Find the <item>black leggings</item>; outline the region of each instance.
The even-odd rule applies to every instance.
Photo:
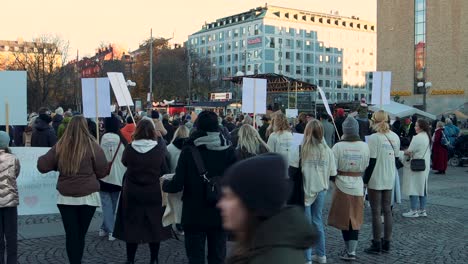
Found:
[[[349,230],[342,230],[342,234],[344,241],[356,240],[357,242],[359,234],[359,230],[353,230],[351,223],[350,221]]]
[[[138,247],[138,243],[126,243],[127,257],[127,261],[132,262],[134,262],[136,254],[137,249]],[[159,253],[160,245],[160,243],[159,242],[155,242],[153,243],[149,243],[149,245],[151,256],[151,262],[157,261]]]

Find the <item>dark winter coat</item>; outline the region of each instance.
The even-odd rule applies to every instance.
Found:
[[[269,126],[269,123],[264,122],[261,127],[260,127],[258,132],[259,132],[260,137],[266,142],[268,141],[268,137],[266,135],[267,130]]]
[[[51,147],[55,145],[57,141],[57,138],[54,129],[47,123],[43,120],[39,118],[37,118],[35,122],[31,140],[31,146],[34,147]]]
[[[235,153],[237,161],[243,160],[249,158],[256,156],[256,154],[250,153],[245,150],[245,148],[242,148],[238,147],[237,149],[236,147]],[[263,154],[269,152],[267,148],[262,145],[259,146],[260,150],[260,154]]]
[[[175,174],[172,180],[163,182],[163,191],[170,193],[176,193],[183,190],[183,196],[182,223],[185,229],[197,230],[218,229],[222,229],[222,223],[219,209],[215,205],[211,205],[206,202],[204,194],[204,182],[199,174],[193,158],[191,149],[194,145],[194,140],[198,137],[196,134],[204,132],[195,132],[181,151]],[[214,150],[208,149],[206,145],[201,145],[197,147],[199,151],[205,167],[209,175],[222,177],[226,169],[236,161],[234,150],[230,147],[223,150]]]
[[[441,129],[436,129],[434,136],[434,140],[432,150],[432,169],[434,170],[441,171],[445,171],[447,170],[448,162],[448,149],[444,146],[443,146],[441,142],[443,136],[442,132],[443,134],[444,129],[443,128]]]
[[[306,123],[305,122],[301,122],[299,123],[295,126],[295,130],[297,133],[304,134],[305,129],[306,125]]]
[[[132,145],[128,145],[124,151],[122,158],[123,165],[127,167],[123,183],[121,196],[119,202],[114,229],[113,236],[121,240],[132,243],[142,243],[159,242],[170,238],[170,231],[162,226],[162,217],[164,213],[164,209],[162,206],[162,198],[160,184],[160,177],[168,171],[166,160],[166,148],[164,144],[160,144],[164,139],[158,139],[158,145],[145,153],[141,153],[135,150]]]
[[[227,122],[225,125],[225,127],[229,130],[227,131],[232,132],[235,128],[236,130],[236,125],[231,122]]]
[[[58,129],[63,120],[64,119],[62,115],[56,114],[52,119],[52,126],[56,134],[58,133]]]
[[[173,138],[176,128],[170,124],[168,120],[164,119],[163,118],[162,123],[163,125],[167,132],[167,133],[164,137],[164,138],[166,141],[167,142],[171,142]]]
[[[229,259],[227,263],[232,264],[301,264],[305,263],[304,256],[304,250],[312,246],[316,240],[316,230],[310,225],[305,216],[302,209],[298,207],[287,207],[277,214],[261,223],[255,230],[251,243],[250,248],[246,254],[242,256],[234,256]]]
[[[335,133],[335,142],[338,142],[342,139],[338,137],[340,137],[343,136],[343,122],[345,121],[346,117],[343,116],[337,117],[335,120],[336,127],[339,134],[339,136]]]

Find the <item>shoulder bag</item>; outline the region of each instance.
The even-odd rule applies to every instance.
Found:
[[[410,167],[412,171],[417,171],[417,172],[421,171],[425,171],[426,169],[426,163],[424,158],[426,153],[429,148],[430,144],[430,141],[429,144],[426,149],[426,150],[423,155],[421,159],[411,159],[410,163]]]
[[[441,139],[441,144],[444,148],[448,149],[452,149],[452,146],[450,140],[448,140],[448,139],[442,129],[441,134],[442,134]]]
[[[119,150],[122,143],[120,141],[119,144],[115,152],[111,161],[111,162],[108,163],[107,168],[106,175],[109,175],[110,174],[113,163],[115,160]]]
[[[221,197],[220,176],[215,176],[208,178],[208,172],[205,168],[204,163],[202,159],[199,151],[196,146],[191,148],[193,158],[198,171],[199,175],[203,181],[204,185],[204,198],[207,203],[211,206],[215,206]]]
[[[299,146],[299,167],[297,168],[290,166],[289,167],[288,172],[290,179],[292,187],[292,192],[288,202],[288,204],[293,205],[304,206],[305,197],[304,190],[303,179],[304,179],[302,171],[302,167],[301,146]]]
[[[398,154],[394,151],[395,159],[395,164],[397,169],[399,169],[403,167],[404,166],[403,164],[397,155]],[[391,145],[393,150],[394,150],[394,148],[393,144],[392,143],[386,135],[384,135],[387,139]]]

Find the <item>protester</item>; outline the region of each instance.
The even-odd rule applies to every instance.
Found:
[[[184,124],[190,131],[194,126],[194,124],[191,119],[192,119],[191,116],[192,115],[186,115],[185,117]]]
[[[402,135],[402,127],[401,122],[399,117],[395,117],[395,119],[394,123],[393,123],[391,128],[393,132],[399,136],[400,138],[405,135]]]
[[[291,151],[289,165],[296,168],[301,168],[303,175],[303,185],[305,213],[309,221],[315,228],[318,232],[318,242],[316,246],[306,251],[305,256],[308,263],[314,262],[323,263],[327,263],[325,244],[325,235],[324,226],[322,218],[322,213],[325,201],[326,194],[329,187],[329,180],[331,176],[337,176],[336,164],[333,152],[324,141],[324,131],[321,122],[317,120],[313,120],[308,123],[304,132],[304,138],[301,147],[296,151]]]
[[[89,118],[86,119],[87,123],[88,129],[91,135],[96,139],[97,139],[97,130],[98,132],[96,125],[96,123],[92,120]]]
[[[208,244],[208,263],[213,264],[218,264],[223,263],[226,255],[226,235],[222,227],[220,214],[215,204],[209,202],[206,198],[206,194],[205,181],[200,174],[193,157],[194,153],[198,153],[207,172],[206,177],[212,180],[222,176],[227,168],[236,161],[233,149],[227,144],[219,131],[217,116],[214,112],[204,111],[199,114],[197,122],[197,131],[192,133],[187,143],[187,147],[183,148],[178,162],[175,174],[172,180],[163,182],[163,191],[170,193],[176,193],[183,190],[184,194],[182,214],[182,223],[185,233],[185,246],[188,259],[190,264],[196,264],[205,263],[205,240]]]
[[[182,149],[189,137],[190,132],[186,126],[179,126],[176,131],[175,130],[174,136],[171,142],[167,147],[169,159],[169,172],[171,173],[175,173],[176,168]]]
[[[30,115],[29,119],[28,124],[23,133],[23,146],[27,147],[31,147],[31,143],[33,130],[33,127],[35,123],[36,117],[37,119],[37,114],[34,113]]]
[[[346,118],[345,116],[345,112],[343,108],[338,108],[336,114],[335,124],[338,132],[338,134],[335,133],[335,142],[339,142],[341,138],[340,138],[343,134],[342,125]]]
[[[229,130],[222,124],[223,120],[222,118],[218,116],[219,131],[221,132],[225,139],[229,141],[230,143],[231,138]]]
[[[162,137],[166,136],[167,134],[168,133],[163,124],[159,119],[160,116],[158,111],[154,110],[152,110],[151,113],[151,119],[153,120],[154,124],[156,130],[159,131]]]
[[[51,126],[52,119],[48,110],[38,116],[35,121],[32,134],[31,141],[31,147],[51,147],[55,145],[57,141],[57,138],[54,130]]]
[[[238,135],[240,128],[243,124],[247,124],[253,126],[253,119],[248,115],[244,116],[240,115],[244,118],[242,118],[243,121],[230,133],[232,145],[235,148],[237,148],[238,142]]]
[[[263,141],[267,142],[268,140],[267,134],[267,130],[269,126],[270,122],[270,120],[267,115],[265,115],[261,118],[262,124],[262,125],[259,129],[259,134]]]
[[[160,246],[160,242],[170,237],[170,232],[162,226],[162,217],[164,213],[162,206],[162,200],[160,182],[160,177],[168,171],[166,160],[166,147],[162,143],[163,139],[157,137],[154,124],[151,120],[144,118],[137,124],[133,142],[125,148],[122,158],[122,163],[127,169],[124,176],[123,188],[118,207],[114,232],[114,237],[126,242],[127,258],[127,263],[134,263],[138,244],[145,243],[149,243],[151,258],[150,263],[158,263],[158,258]]]
[[[134,122],[133,121],[132,116],[127,116],[126,120],[126,124],[120,131],[122,135],[125,139],[128,144],[130,144],[132,141],[132,137],[135,131],[136,127]]]
[[[365,173],[364,182],[368,187],[368,195],[372,213],[372,225],[373,237],[372,244],[369,248],[365,249],[365,253],[376,254],[380,254],[382,251],[386,253],[390,252],[390,245],[392,234],[392,227],[393,221],[391,209],[392,199],[392,190],[395,184],[396,168],[396,159],[399,155],[400,149],[400,141],[398,135],[391,131],[388,122],[389,118],[386,112],[381,110],[374,113],[373,118],[374,122],[373,129],[377,132],[368,137],[368,145],[370,152],[370,163]],[[384,235],[382,240],[381,215],[382,210],[384,218]]]
[[[267,144],[272,152],[279,153],[288,161],[290,148],[292,143],[293,137],[289,125],[288,121],[286,117],[283,113],[276,113],[274,117],[274,122],[273,133],[269,136]]]
[[[237,147],[235,151],[237,160],[241,160],[255,156],[261,154],[269,152],[269,148],[267,144],[262,140],[259,134],[254,127],[248,124],[244,124],[244,125],[240,127],[238,135],[239,136],[238,143]]]
[[[432,169],[438,172],[434,174],[441,174],[445,175],[447,169],[448,163],[448,151],[447,146],[442,145],[442,140],[448,141],[448,139],[444,132],[444,122],[438,121],[436,125],[435,134],[434,132],[433,138],[432,161]]]
[[[72,113],[67,111],[67,112],[64,113],[64,119],[63,119],[61,124],[59,125],[57,135],[58,139],[60,139],[63,135],[67,127],[73,116],[73,114]]]
[[[232,132],[236,127],[236,126],[233,122],[234,120],[232,116],[233,115],[229,115],[225,118],[226,122],[225,127],[230,131],[228,132]]]
[[[460,135],[460,130],[457,126],[453,124],[452,120],[450,118],[446,118],[446,120],[444,130],[445,135],[450,142],[451,145],[454,146],[457,139]]]
[[[365,98],[361,98],[360,104],[359,105],[357,109],[358,116],[357,117],[358,119],[367,120],[368,118],[368,106]]]
[[[298,122],[295,127],[295,132],[297,133],[304,134],[304,131],[307,124],[307,117],[305,113],[300,113],[298,117],[299,124]]]
[[[328,119],[329,117],[327,113],[322,113],[320,120],[322,124],[324,134],[324,138],[328,146],[331,148],[333,147],[335,140],[335,130],[334,125],[329,122]]]
[[[120,120],[113,113],[112,116],[104,119],[105,133],[101,139],[101,146],[106,156],[106,158],[110,166],[108,169],[109,174],[100,180],[100,194],[102,206],[103,220],[99,233],[100,237],[108,236],[108,240],[111,241],[115,240],[113,233],[115,221],[114,217],[117,206],[118,200],[122,186],[122,182],[123,176],[126,170],[121,161],[123,152],[127,144],[124,138],[119,134]]]
[[[366,143],[362,142],[359,136],[359,124],[355,118],[348,116],[343,123],[343,133],[342,140],[333,146],[333,150],[337,166],[337,176],[331,179],[336,184],[328,219],[328,225],[336,228],[342,231],[342,234],[346,247],[340,258],[344,260],[355,260],[359,233],[360,228],[363,222],[364,200],[364,184],[361,176],[369,164],[370,155],[369,148]]]
[[[244,160],[232,166],[226,173],[224,179],[223,196],[217,207],[221,209],[224,228],[234,233],[237,241],[236,247],[227,262],[229,264],[253,263],[284,264],[304,264],[303,250],[313,246],[315,239],[315,234],[314,230],[305,217],[300,207],[284,207],[290,193],[290,189],[287,180],[287,164],[282,156],[275,154],[265,154]]]
[[[6,258],[8,264],[13,264],[17,263],[18,212],[17,207],[19,204],[19,199],[17,183],[17,178],[20,172],[20,164],[18,159],[11,152],[9,148],[10,137],[5,131],[0,131],[0,217],[1,221],[0,236],[1,241],[0,256],[0,263],[4,263],[5,257],[5,246],[6,248]]]
[[[162,123],[164,127],[167,132],[167,133],[164,137],[165,141],[169,143],[173,139],[174,133],[176,129],[169,122],[169,115],[165,114],[163,116]]]
[[[408,160],[415,159],[425,159],[425,171],[412,171],[407,165],[403,171],[402,184],[402,191],[404,195],[409,195],[410,199],[410,211],[406,213],[403,213],[403,217],[415,218],[418,217],[427,217],[426,207],[428,183],[428,178],[430,170],[431,139],[429,123],[426,120],[420,119],[416,121],[415,126],[416,136],[414,136],[408,149],[404,153],[408,158]]]
[[[62,107],[58,107],[55,111],[55,114],[53,118],[52,119],[52,127],[53,127],[56,134],[58,133],[58,128],[63,120],[63,117],[64,111]]]
[[[58,194],[57,205],[61,215],[66,235],[66,245],[67,253],[70,264],[77,264],[81,263],[82,258],[85,246],[85,237],[95,211],[97,207],[101,206],[101,202],[99,194],[99,179],[106,176],[107,162],[104,152],[89,132],[87,128],[86,118],[80,116],[75,116],[71,120],[61,139],[44,155],[38,158],[37,169],[42,173],[46,173],[52,171],[58,171],[59,175],[57,185]]]
[[[414,114],[411,118],[411,122],[409,126],[408,132],[408,136],[411,142],[412,138],[418,133],[415,130],[415,126],[418,119],[416,114]]]

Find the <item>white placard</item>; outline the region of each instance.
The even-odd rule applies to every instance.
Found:
[[[321,96],[322,100],[324,104],[324,106],[329,116],[333,119],[333,114],[332,114],[330,109],[329,106],[327,99],[324,92],[321,87],[317,87],[318,90]]]
[[[83,113],[84,117],[88,118],[103,117],[110,117],[112,109],[110,102],[110,95],[109,78],[82,78],[82,93]],[[96,112],[96,107],[98,108]]]
[[[297,133],[293,133],[293,139],[292,144],[293,148],[295,146],[299,146],[303,143],[304,135],[304,134]]]
[[[109,78],[115,96],[119,106],[132,106],[134,105],[133,100],[128,89],[127,84],[122,73],[114,72],[108,72],[107,74]]]
[[[289,118],[296,118],[298,115],[298,109],[286,109],[286,117]]]
[[[58,172],[53,171],[46,174],[41,174],[37,169],[37,162],[38,158],[46,153],[51,148],[27,147],[11,147],[12,152],[19,160],[21,166],[20,173],[17,179],[17,183],[20,201],[20,204],[18,208],[18,215],[54,214],[59,213],[57,207],[57,192],[56,188],[58,176]]]
[[[9,112],[9,116],[8,121],[9,125],[27,125],[27,76],[26,71],[0,71],[0,125],[6,125],[6,109],[5,105],[8,103]]]
[[[242,112],[247,113],[266,114],[267,85],[267,80],[265,79],[247,78],[243,78],[242,97]]]
[[[392,77],[391,72],[373,72],[373,76],[372,97],[372,101],[371,103],[378,106],[386,105],[390,104],[391,100],[390,96],[391,88],[391,81]]]

